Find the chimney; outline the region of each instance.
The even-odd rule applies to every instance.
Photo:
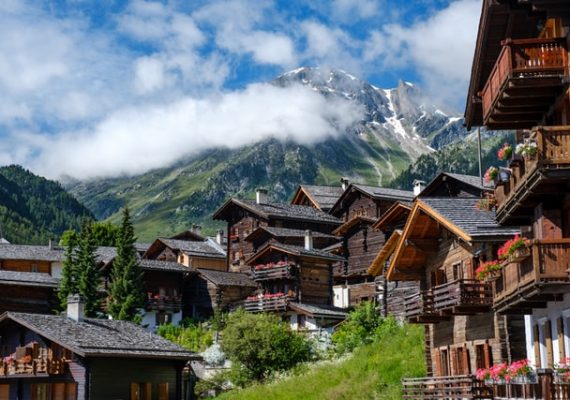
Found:
[[[74,294],[69,296],[67,300],[67,317],[77,322],[81,322],[84,318],[85,309],[85,305],[82,298],[78,294]]]
[[[192,232],[196,234],[201,235],[202,226],[195,224],[193,224],[191,230],[192,228]]]
[[[313,250],[313,241],[312,232],[309,230],[305,230],[305,237],[304,246],[305,250]]]
[[[419,195],[423,190],[425,187],[425,181],[419,180],[414,180],[413,183],[413,192],[415,196]]]
[[[222,245],[223,238],[224,234],[224,230],[218,230],[216,236],[216,241],[218,245]]]
[[[259,204],[267,204],[267,195],[268,191],[267,190],[262,188],[258,188],[256,191],[256,203]]]
[[[341,181],[341,186],[343,191],[344,191],[348,188],[349,184],[349,179],[345,177],[342,177],[340,181]]]
[[[49,250],[53,250],[54,249],[53,240],[50,238],[48,242],[48,246]]]

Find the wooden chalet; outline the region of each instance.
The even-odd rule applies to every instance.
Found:
[[[563,0],[494,1],[486,0],[483,4],[466,108],[465,120],[468,127],[483,126],[489,129],[516,130],[517,145],[523,152],[512,157],[507,166],[506,175],[495,183],[494,193],[497,206],[497,219],[502,225],[524,225],[525,235],[529,240],[525,248],[505,260],[499,277],[493,284],[493,306],[498,313],[525,316],[526,327],[527,357],[539,371],[543,371],[540,383],[519,398],[562,399],[570,398],[570,386],[559,383],[552,384],[552,374],[543,373],[570,355],[570,281],[568,274],[570,266],[570,105],[568,50],[570,39],[570,2]]]
[[[481,177],[469,175],[452,173],[447,172],[443,172],[438,175],[424,188],[418,194],[419,197],[483,197],[485,194],[493,192],[493,186],[490,182],[485,182]]]
[[[215,311],[227,311],[253,293],[257,288],[257,284],[248,275],[243,273],[204,269],[194,269],[188,278],[184,290],[184,315],[198,319],[202,319],[207,318],[213,315]]]
[[[0,399],[59,400],[116,399],[130,399],[134,400],[153,399],[181,400],[185,398],[182,372],[187,362],[198,357],[167,340],[150,333],[138,325],[123,321],[82,318],[82,306],[70,298],[68,316],[62,316],[7,312],[0,316]]]
[[[292,199],[291,204],[296,205],[300,205],[311,206],[322,211],[327,212],[332,208],[344,191],[346,187],[338,186],[327,186],[305,185],[300,185],[294,194]]]
[[[518,232],[516,228],[499,226],[495,221],[495,212],[477,209],[478,198],[449,198],[429,197],[416,199],[403,229],[395,231],[386,245],[388,250],[384,257],[390,260],[387,275],[388,281],[418,281],[420,286],[404,300],[404,314],[408,322],[424,324],[426,328],[426,361],[428,376],[420,379],[404,380],[404,398],[414,399],[433,398],[492,398],[491,388],[476,380],[473,374],[480,368],[489,368],[492,364],[525,358],[524,319],[520,316],[508,316],[496,314],[492,308],[493,293],[491,284],[477,279],[474,273],[479,264],[494,257],[498,245]]]
[[[342,258],[321,250],[315,249],[312,245],[310,231],[307,231],[305,246],[295,246],[278,243],[269,243],[246,261],[252,268],[252,276],[258,285],[257,293],[247,298],[241,305],[249,312],[277,312],[289,317],[293,329],[316,329],[330,327],[346,317],[345,312],[332,306],[332,265],[336,262],[342,261]],[[306,317],[313,318],[308,321]]]
[[[260,226],[247,236],[244,240],[251,243],[253,247],[253,251],[256,252],[265,245],[270,242],[296,246],[304,246],[306,231],[299,229],[280,228],[267,226]],[[319,249],[326,248],[339,242],[339,238],[335,235],[318,232],[311,232],[314,248]]]
[[[249,272],[250,268],[245,261],[254,255],[254,243],[245,240],[253,231],[260,227],[284,228],[296,230],[309,230],[322,233],[329,234],[340,225],[340,221],[335,217],[311,206],[304,205],[273,203],[268,201],[266,191],[261,189],[256,192],[256,201],[248,200],[230,199],[213,214],[214,219],[227,221],[228,241],[227,247],[228,263],[228,270]]]
[[[348,307],[367,300],[374,301],[377,293],[376,285],[373,278],[367,271],[370,265],[384,244],[385,236],[383,232],[372,229],[372,225],[395,203],[399,201],[411,201],[414,196],[412,192],[407,191],[354,184],[350,184],[329,212],[344,223],[333,232],[342,240],[342,248],[339,253],[348,261],[336,264],[334,269],[335,299],[335,305],[342,307]]]
[[[190,238],[158,238],[151,244],[142,257],[146,259],[174,262],[193,268],[200,268],[213,269],[222,271],[226,271],[226,252],[215,240],[201,238],[194,240],[190,240]]]

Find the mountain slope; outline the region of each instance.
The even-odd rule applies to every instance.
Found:
[[[363,118],[341,136],[308,147],[288,141],[269,139],[236,150],[212,149],[192,158],[179,161],[170,167],[153,171],[137,176],[72,183],[67,188],[101,219],[118,220],[120,207],[127,205],[132,209],[137,234],[143,241],[185,229],[192,223],[201,223],[209,232],[223,224],[211,222],[210,214],[230,196],[249,196],[260,186],[268,188],[272,199],[284,201],[292,194],[299,183],[310,183],[336,185],[342,175],[355,181],[377,185],[387,184],[421,155],[426,154],[467,136],[458,116],[448,116],[445,112],[426,102],[418,88],[402,81],[397,88],[387,90],[377,88],[342,71],[305,67],[283,74],[271,83],[283,87],[296,84],[302,84],[328,98],[340,98],[356,102],[364,111]]]
[[[60,184],[35,175],[19,166],[0,167],[0,235],[12,243],[45,244],[51,238],[56,238],[65,230],[71,228],[79,228],[82,217],[93,218],[93,214],[62,188]]]

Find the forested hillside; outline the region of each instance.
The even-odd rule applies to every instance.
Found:
[[[65,230],[71,228],[79,228],[80,222],[83,217],[94,218],[92,213],[61,187],[59,183],[38,176],[19,166],[12,165],[0,168],[0,234],[11,243],[39,244],[47,243],[50,238],[56,238]]]

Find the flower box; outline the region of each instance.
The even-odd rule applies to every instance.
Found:
[[[493,271],[489,271],[487,275],[485,276],[484,281],[488,283],[494,282],[495,281],[499,279],[501,275],[501,271],[499,270],[495,270]]]
[[[570,376],[568,372],[561,373],[559,372],[555,372],[553,375],[553,379],[554,383],[561,384],[570,384]]]
[[[528,248],[519,248],[514,251],[509,257],[510,262],[515,262],[517,263],[522,261],[530,256],[530,249]]]
[[[512,384],[518,385],[533,384],[537,384],[538,382],[538,376],[534,373],[529,373],[525,375],[520,375],[512,377],[509,383]]]

